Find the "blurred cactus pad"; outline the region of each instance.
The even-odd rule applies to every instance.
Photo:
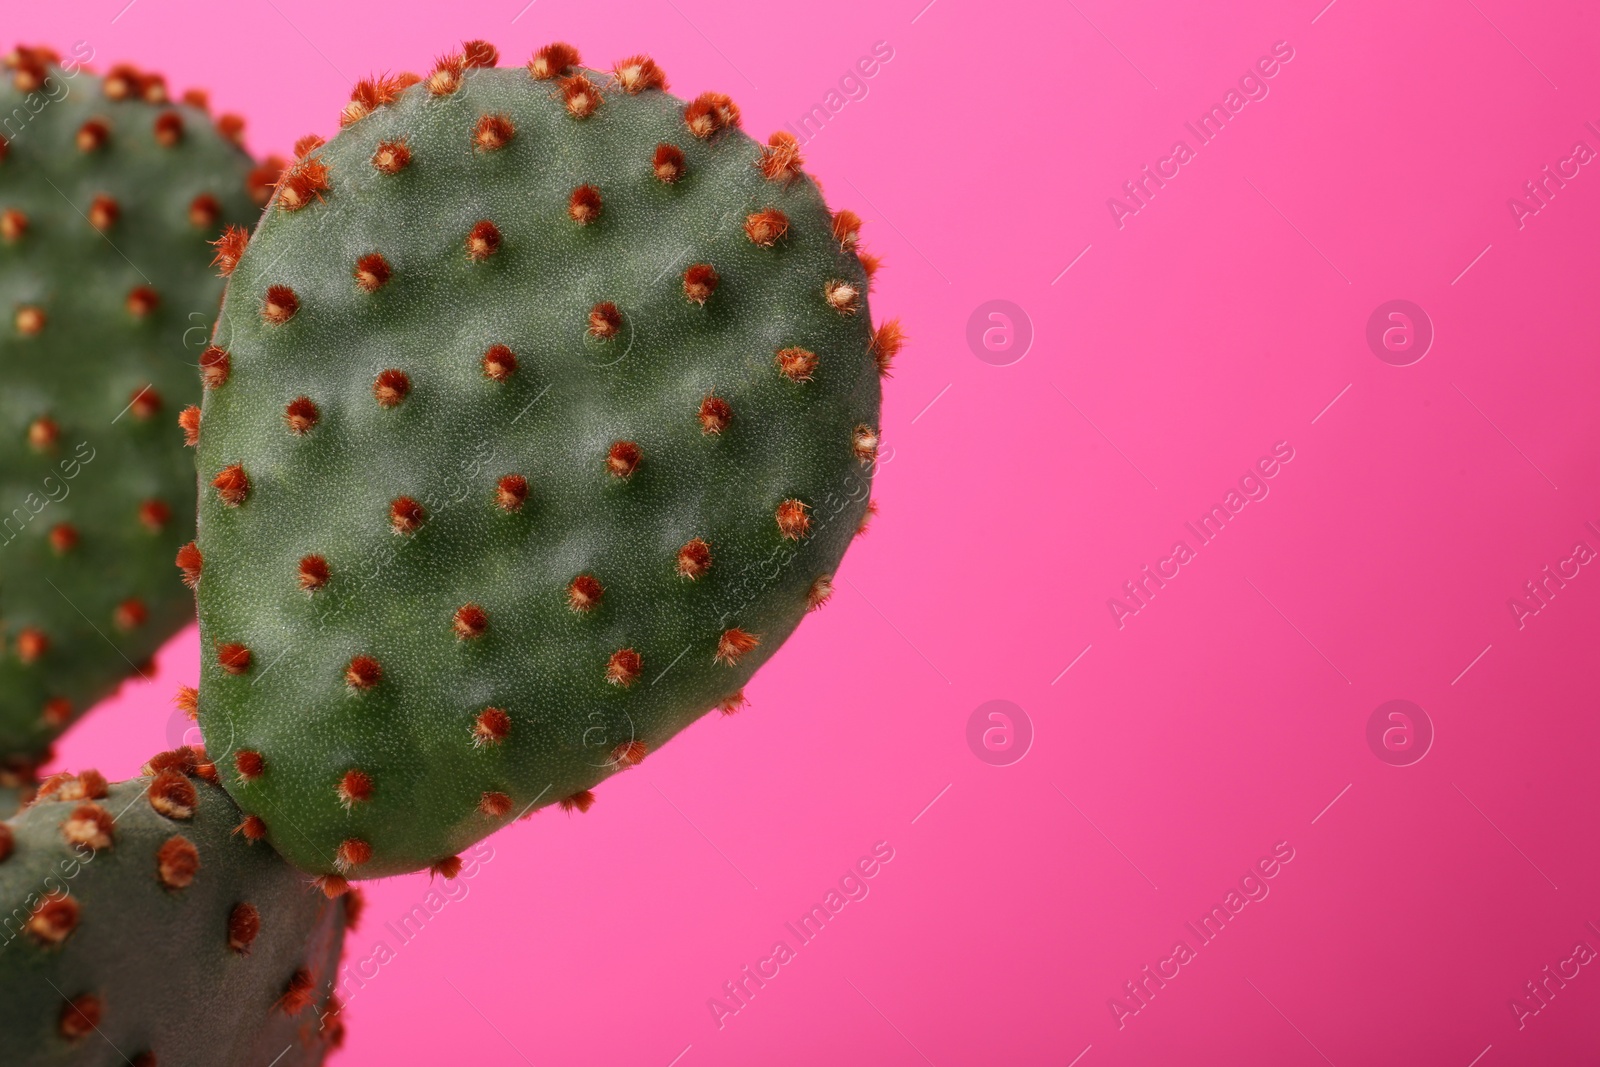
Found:
[[[244,818],[222,789],[208,781],[215,772],[187,748],[152,759],[141,778],[109,786],[96,771],[46,778],[36,801],[0,827],[0,908],[6,920],[0,938],[0,1028],[7,1067],[304,1067],[320,1064],[344,1034],[339,1002],[331,993],[348,920],[358,898],[330,901],[267,845],[235,830]]]
[[[269,191],[239,144],[240,120],[208,116],[201,96],[171,97],[162,78],[122,65],[101,76],[46,49],[18,48],[7,55],[0,87],[0,621],[0,785],[26,779],[61,729],[143,667],[157,649],[192,617],[191,597],[172,577],[172,556],[191,536],[196,483],[177,415],[201,397],[195,369],[220,301],[223,283],[211,265],[213,241],[228,223],[247,222],[260,212],[251,194]]]
[[[332,140],[305,138],[255,233],[221,249],[232,274],[211,354],[197,456],[203,489],[194,554],[203,649],[199,720],[228,790],[292,862],[337,882],[430,867],[450,872],[457,852],[510,821],[548,805],[586,812],[598,782],[637,763],[709,710],[737,711],[746,681],[832,591],[835,568],[866,520],[878,446],[881,381],[902,341],[896,323],[873,327],[866,296],[877,261],[858,248],[859,217],[830,211],[788,134],[759,145],[741,130],[738,106],[717,92],[678,100],[653,60],[632,56],[606,72],[582,68],[572,47],[553,44],[518,66],[502,66],[492,45],[473,41],[429,72],[360,82]]]

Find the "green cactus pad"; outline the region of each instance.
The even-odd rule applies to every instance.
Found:
[[[17,49],[0,85],[0,313],[0,763],[14,774],[42,761],[51,740],[79,714],[112,692],[193,616],[191,599],[173,579],[173,553],[192,536],[193,467],[175,418],[201,395],[194,370],[220,299],[222,283],[211,267],[211,241],[227,224],[249,222],[259,211],[246,188],[253,164],[236,143],[238,120],[213,120],[195,104],[168,102],[161,79],[122,67],[101,78],[39,49]]]
[[[110,786],[95,772],[46,779],[39,799],[0,827],[0,1028],[7,1067],[145,1067],[303,1067],[319,1064],[342,1037],[340,1013],[332,996],[350,898],[330,901],[263,841],[251,842],[235,829],[244,818],[222,789],[195,776],[194,754],[185,748],[152,760],[152,775]]]
[[[492,69],[492,48],[476,42],[417,85],[407,78],[359,86],[340,134],[292,167],[232,275],[215,342],[228,353],[229,379],[207,393],[199,452],[202,670],[200,724],[237,802],[266,819],[274,845],[305,870],[362,879],[428,867],[539,806],[587,809],[592,785],[648,754],[712,708],[736,709],[743,685],[831,589],[832,574],[868,511],[883,372],[899,341],[892,323],[873,333],[865,298],[872,261],[856,255],[856,216],[831,214],[784,134],[763,148],[739,130],[733,102],[711,93],[688,105],[664,92],[649,60],[627,60],[613,76],[578,69],[558,45],[526,67]]]

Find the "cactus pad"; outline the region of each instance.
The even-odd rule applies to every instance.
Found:
[[[137,670],[193,614],[189,598],[171,579],[172,554],[190,537],[194,490],[192,462],[174,419],[201,394],[193,372],[222,293],[207,244],[228,224],[249,221],[258,211],[247,189],[253,165],[237,144],[238,119],[211,119],[197,102],[168,101],[162,79],[120,66],[101,78],[42,49],[19,49],[8,56],[0,96],[0,265],[0,733],[0,767],[24,778],[62,728]]]
[[[97,772],[55,776],[42,783],[39,799],[0,827],[0,906],[6,919],[0,938],[0,1027],[8,1066],[123,1065],[174,1067],[299,1067],[318,1064],[342,1036],[342,1021],[330,993],[342,946],[348,900],[329,900],[267,845],[235,832],[243,817],[224,791],[197,775],[215,773],[186,748],[152,760],[153,775],[109,786]]]
[[[226,378],[207,391],[200,444],[199,607],[204,648],[199,720],[229,790],[291,861],[311,871],[358,879],[435,866],[520,815],[550,804],[587,811],[597,782],[639,761],[710,709],[736,710],[744,683],[831,591],[834,570],[865,519],[878,439],[880,379],[900,342],[895,324],[873,330],[865,298],[874,261],[856,248],[858,217],[830,212],[787,135],[761,146],[742,132],[733,101],[711,92],[688,104],[667,94],[657,65],[639,56],[605,74],[580,68],[570,47],[545,48],[525,67],[496,68],[494,49],[476,41],[421,80],[406,76],[359,84],[336,138],[307,140],[233,271],[215,342]]]

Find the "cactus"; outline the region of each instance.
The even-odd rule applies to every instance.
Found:
[[[581,68],[570,46],[543,48],[526,67],[498,67],[493,47],[473,41],[422,79],[405,75],[359,83],[333,139],[305,138],[255,233],[225,250],[232,274],[214,342],[197,457],[203,489],[195,560],[203,652],[199,721],[235,801],[264,819],[274,845],[328,885],[429,867],[450,872],[456,852],[519,816],[550,804],[585,812],[598,781],[632,766],[710,709],[737,710],[746,680],[831,592],[834,569],[866,518],[878,443],[880,381],[902,340],[894,322],[872,330],[866,295],[876,260],[857,248],[859,217],[829,210],[786,133],[761,146],[742,132],[735,103],[713,92],[686,103],[666,93],[663,72],[645,56],[621,61],[609,75]]]
[[[171,580],[172,553],[188,540],[195,493],[192,462],[172,418],[201,395],[193,369],[220,298],[221,284],[210,268],[211,241],[224,227],[256,216],[250,189],[265,194],[264,178],[237,144],[242,124],[228,115],[212,121],[196,94],[171,102],[161,77],[118,66],[100,78],[44,49],[18,48],[4,60],[9,71],[0,88],[0,299],[0,776],[27,780],[60,730],[132,675],[192,616],[192,602]]]
[[[143,777],[109,786],[98,772],[54,776],[42,782],[37,800],[0,827],[0,1024],[7,1065],[85,1065],[291,1067],[319,1064],[342,1037],[342,1019],[331,990],[354,897],[330,902],[263,842],[252,841],[243,816],[215,781],[215,768],[188,748],[153,758]]]

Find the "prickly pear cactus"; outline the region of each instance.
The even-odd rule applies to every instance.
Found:
[[[331,993],[343,941],[347,903],[327,900],[267,845],[235,831],[244,818],[223,790],[200,777],[215,771],[185,748],[153,759],[145,777],[109,786],[97,772],[55,776],[42,783],[39,798],[0,829],[0,1025],[7,1066],[79,1065],[189,1067],[298,1067],[319,1064],[342,1037],[342,1019]]]
[[[832,215],[786,134],[761,147],[742,132],[733,101],[711,92],[685,105],[649,58],[626,59],[610,75],[582,69],[569,46],[545,48],[526,66],[495,69],[494,49],[477,41],[429,74],[360,84],[334,140],[308,140],[236,264],[223,306],[197,454],[203,487],[196,560],[203,652],[199,721],[229,790],[294,864],[337,878],[367,878],[450,863],[453,853],[545,804],[587,811],[596,783],[635,764],[711,708],[737,709],[747,679],[831,591],[834,570],[865,517],[877,443],[881,377],[900,342],[897,325],[872,332],[854,214]]]
[[[175,418],[201,395],[194,369],[222,293],[209,244],[229,223],[249,222],[259,211],[251,196],[252,163],[238,145],[239,119],[208,117],[197,96],[171,101],[161,78],[120,66],[100,77],[45,50],[20,48],[6,57],[0,94],[0,274],[0,679],[0,769],[25,779],[55,736],[88,707],[110,693],[191,617],[192,604],[170,576],[173,553],[189,539],[195,490],[192,463]]]

